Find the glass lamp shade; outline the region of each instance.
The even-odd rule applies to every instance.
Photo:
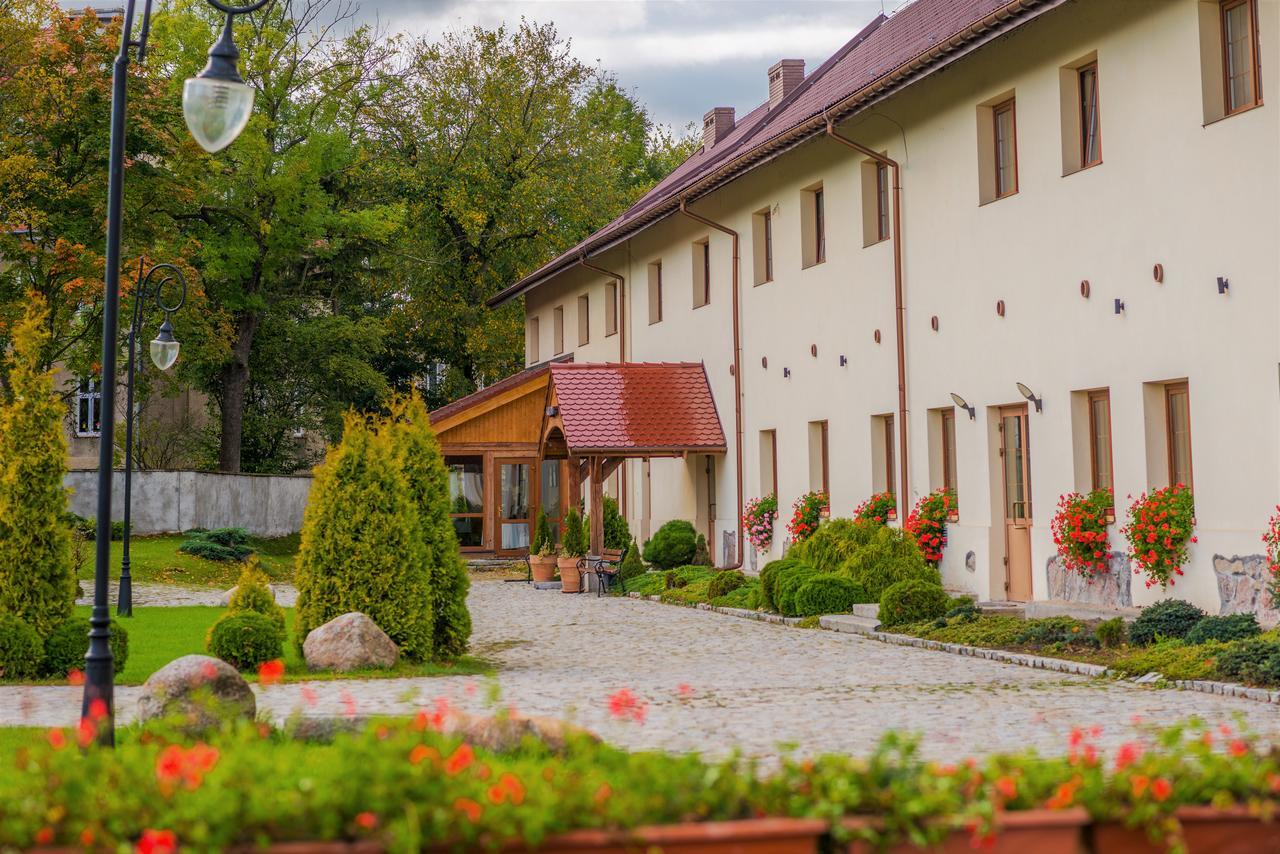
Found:
[[[244,83],[205,77],[197,77],[186,80],[183,95],[183,112],[188,127],[195,140],[208,152],[217,152],[228,146],[244,129],[250,117],[255,94],[253,88]]]
[[[180,344],[171,337],[167,340],[163,340],[163,337],[158,337],[150,342],[150,353],[153,363],[162,371],[167,370],[175,364],[179,354]]]

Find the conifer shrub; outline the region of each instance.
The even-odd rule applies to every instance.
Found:
[[[430,425],[426,406],[416,394],[391,401],[391,420],[386,428],[394,454],[407,482],[409,494],[416,507],[425,560],[422,566],[430,592],[434,623],[433,634],[433,655],[439,659],[450,660],[465,654],[472,628],[471,618],[466,602],[470,582],[466,564],[461,555],[455,529],[449,514],[449,492],[448,475],[438,441]]]
[[[1096,628],[1094,633],[1099,645],[1105,648],[1111,648],[1119,646],[1127,640],[1128,630],[1124,618],[1116,617],[1101,622]]]
[[[881,623],[887,626],[933,620],[945,614],[950,605],[950,598],[939,584],[917,578],[909,578],[895,583],[886,588],[881,597],[878,618]]]
[[[271,618],[255,611],[226,612],[210,629],[205,643],[209,654],[221,659],[241,671],[252,671],[265,662],[280,658],[283,654],[284,631]]]
[[[1253,612],[1221,616],[1207,616],[1197,622],[1187,634],[1185,639],[1188,644],[1201,644],[1211,640],[1222,642],[1228,642],[1256,636],[1261,633],[1261,629]]]
[[[39,635],[33,627],[16,615],[5,613],[0,615],[0,679],[11,680],[36,678],[40,673],[44,655],[44,646]]]
[[[1203,610],[1183,600],[1172,599],[1158,602],[1143,609],[1130,628],[1129,634],[1131,642],[1138,645],[1146,645],[1152,643],[1159,637],[1167,639],[1183,639],[1198,622],[1206,616]]]
[[[647,571],[640,555],[640,551],[633,538],[620,565],[619,572],[620,577],[624,582],[642,575]]]
[[[284,609],[276,603],[274,595],[268,585],[267,579],[256,557],[250,557],[246,562],[233,593],[228,604],[228,611],[234,613],[250,611],[258,613],[271,619],[279,626],[282,635],[285,631],[286,617]]]
[[[229,527],[210,530],[196,529],[186,532],[183,544],[179,546],[178,551],[208,560],[220,562],[235,562],[244,560],[253,554],[253,550],[248,544],[248,533],[243,528]]]
[[[316,470],[305,514],[295,574],[298,591],[296,615],[299,646],[313,629],[345,613],[356,611],[366,614],[395,641],[407,659],[421,661],[432,657],[435,628],[432,593],[418,512],[405,477],[387,440],[374,434],[362,417],[350,412],[345,416],[343,438],[327,452],[325,461]]]
[[[708,599],[717,599],[746,584],[746,577],[741,571],[733,570],[723,570],[715,573],[709,583],[707,593]]]
[[[799,567],[806,566],[803,562],[795,557],[793,552],[782,558],[768,563],[763,567],[760,573],[760,605],[770,611],[779,612],[776,600],[777,586],[780,579],[786,574]]]
[[[572,509],[566,514],[563,524],[564,528],[561,539],[561,554],[566,557],[582,557],[586,555],[589,546],[588,537],[583,518],[576,509]]]
[[[860,549],[870,544],[876,533],[884,527],[880,523],[847,519],[831,519],[821,523],[815,532],[806,539],[796,543],[789,554],[825,573],[841,571],[842,566]]]
[[[530,544],[530,555],[549,556],[554,554],[554,545],[549,522],[544,509],[539,509],[534,528],[534,534]]]
[[[774,600],[779,613],[789,617],[799,616],[796,607],[796,596],[801,588],[812,579],[821,574],[816,569],[804,564],[799,564],[790,570],[779,575],[774,588]]]
[[[694,554],[690,565],[711,567],[713,563],[707,541],[704,535],[699,533],[696,540]]]
[[[41,676],[57,678],[64,677],[73,669],[84,670],[85,658],[89,648],[89,632],[91,628],[89,620],[82,617],[74,617],[59,625],[45,640]],[[113,668],[118,676],[125,668],[129,652],[127,631],[115,620],[111,620],[109,627],[109,644],[113,658]]]
[[[43,638],[72,615],[77,582],[73,571],[71,533],[64,520],[68,512],[67,491],[63,485],[68,453],[63,424],[65,408],[55,390],[53,372],[40,369],[43,349],[48,340],[46,303],[39,294],[28,294],[25,316],[13,327],[8,358],[9,399],[0,406],[0,612],[16,617]]]
[[[901,581],[914,580],[941,586],[941,577],[937,569],[928,565],[913,538],[900,529],[865,522],[861,525],[871,524],[874,529],[865,543],[861,543],[841,565],[840,571],[862,586],[871,600],[878,602],[889,587]]]
[[[867,594],[858,584],[847,577],[837,573],[819,573],[811,577],[800,586],[794,597],[794,609],[797,616],[805,617],[826,614],[848,613],[853,605],[867,601]]]
[[[1219,674],[1228,679],[1262,685],[1273,684],[1269,679],[1272,670],[1280,670],[1280,667],[1270,667],[1269,662],[1276,660],[1280,666],[1280,642],[1262,638],[1250,638],[1229,643],[1216,657],[1216,663]],[[1275,684],[1280,684],[1278,677]]]
[[[604,496],[603,501],[604,535],[604,549],[623,551],[627,549],[632,539],[628,525],[625,519],[621,514],[617,500],[609,496]],[[590,527],[590,514],[583,516],[583,526],[589,537]]]
[[[697,533],[692,524],[684,520],[671,520],[661,526],[645,546],[643,555],[644,561],[662,570],[692,564],[697,546]]]

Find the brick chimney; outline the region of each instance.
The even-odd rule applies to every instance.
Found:
[[[733,129],[735,124],[735,109],[731,107],[716,107],[706,113],[704,117],[703,138],[705,148],[709,149],[716,143],[726,138]]]
[[[772,109],[801,83],[805,76],[803,59],[782,59],[768,70],[769,90],[769,108]]]

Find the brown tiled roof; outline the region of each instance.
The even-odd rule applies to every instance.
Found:
[[[619,217],[529,275],[498,293],[487,304],[494,307],[542,283],[586,255],[599,252],[678,210],[680,199],[694,199],[824,131],[826,117],[838,122],[1014,28],[1068,0],[915,0],[891,17],[880,15],[810,75],[771,111],[766,102],[740,119],[729,136],[709,149],[701,148]]]
[[[617,363],[611,364],[557,363],[550,366],[552,383],[570,454],[609,453],[632,456],[640,453],[671,454],[686,452],[721,453],[726,449],[725,437],[702,363]]]

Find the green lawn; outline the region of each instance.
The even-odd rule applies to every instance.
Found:
[[[117,679],[117,684],[141,684],[153,672],[178,657],[189,654],[206,654],[205,638],[210,627],[225,612],[224,608],[203,606],[181,606],[177,607],[137,607],[131,618],[117,618],[129,635],[129,654],[125,669]],[[295,610],[288,607],[285,614],[291,638],[285,643],[286,681],[318,679],[429,676],[489,674],[493,666],[479,657],[466,656],[449,665],[432,663],[420,664],[403,662],[390,670],[359,671],[350,673],[310,673],[292,641]],[[89,608],[81,607],[77,609],[79,615],[89,617]],[[250,680],[257,679],[254,674],[245,674]]]
[[[178,548],[185,541],[182,535],[156,535],[131,537],[131,575],[136,583],[171,584],[228,588],[235,585],[241,570],[241,564],[210,561],[180,552]],[[255,551],[265,572],[273,582],[292,581],[294,561],[299,545],[299,534],[273,539],[250,538],[249,544]],[[118,578],[122,553],[122,543],[114,540],[111,544],[111,578]],[[93,543],[84,543],[86,559],[81,572],[82,580],[91,580],[93,569],[92,551]]]

